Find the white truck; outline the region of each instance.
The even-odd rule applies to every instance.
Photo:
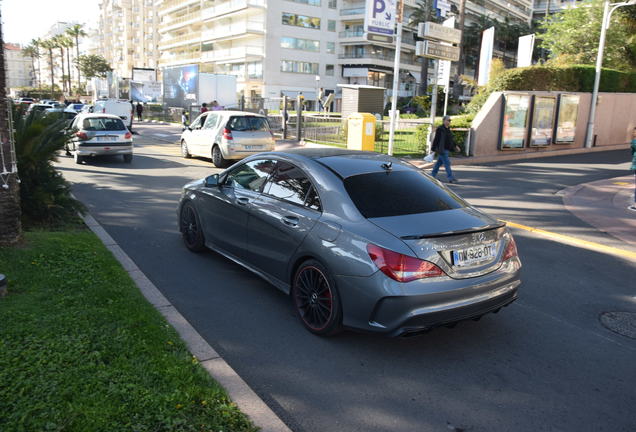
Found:
[[[130,131],[132,129],[132,124],[134,116],[133,107],[129,100],[118,99],[99,99],[94,104],[92,113],[102,113],[115,115],[121,118]]]

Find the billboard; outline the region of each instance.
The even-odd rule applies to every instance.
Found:
[[[532,126],[530,140],[530,146],[538,147],[543,146],[549,146],[552,142],[554,123],[556,108],[556,101],[555,97],[547,96],[536,96],[534,102],[532,120]]]
[[[199,104],[197,99],[199,79],[199,69],[198,65],[187,65],[171,68],[167,68],[163,70],[163,97],[164,103],[171,107],[189,108],[193,104]]]
[[[139,82],[156,82],[156,73],[155,69],[143,68],[132,68],[132,80]]]
[[[500,149],[520,149],[525,147],[527,136],[531,96],[523,94],[504,94],[504,106],[501,133]]]
[[[482,86],[487,84],[489,80],[490,70],[493,52],[494,38],[495,27],[491,27],[483,31],[479,61],[479,68],[478,85]]]
[[[555,144],[569,144],[574,142],[575,137],[577,120],[578,114],[579,96],[575,95],[561,94],[559,98],[559,105]]]
[[[535,35],[533,34],[523,36],[518,38],[517,67],[522,67],[531,66],[532,62],[532,55],[534,47]]]
[[[131,99],[135,102],[160,102],[162,93],[162,87],[161,83],[155,81],[153,82],[145,82],[131,81],[130,84]]]

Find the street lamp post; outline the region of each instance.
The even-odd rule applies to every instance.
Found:
[[[598,95],[603,57],[607,29],[609,28],[611,15],[614,11],[620,7],[627,6],[636,5],[636,0],[630,0],[626,2],[614,3],[610,3],[609,0],[605,0],[604,5],[604,10],[600,37],[596,63],[595,78],[592,96],[590,111],[588,119],[585,148],[592,148],[594,133],[594,124]]]

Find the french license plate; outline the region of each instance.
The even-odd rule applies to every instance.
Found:
[[[247,145],[243,147],[246,149],[244,150],[256,150],[261,148],[261,146],[259,145]]]
[[[115,141],[116,139],[116,137],[108,136],[97,136],[96,139],[98,141]]]
[[[491,243],[482,245],[460,250],[453,251],[453,264],[458,267],[465,266],[469,266],[481,262],[489,260],[495,257],[497,252],[496,243]]]

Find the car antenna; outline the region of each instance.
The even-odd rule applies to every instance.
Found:
[[[387,171],[387,173],[392,171],[392,161],[389,161],[389,162],[382,164],[382,168]]]

